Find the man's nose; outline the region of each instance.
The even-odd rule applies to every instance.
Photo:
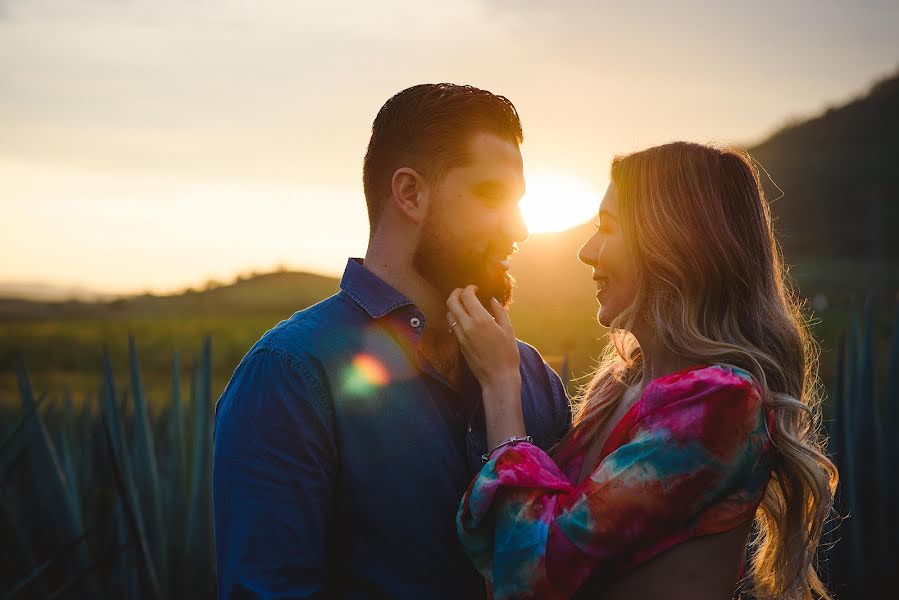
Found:
[[[523,242],[527,240],[529,236],[529,231],[523,215],[520,206],[516,206],[509,221],[509,230],[510,238],[515,242]]]

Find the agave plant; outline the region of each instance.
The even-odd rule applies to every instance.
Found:
[[[0,595],[3,599],[79,597],[100,598],[211,598],[215,596],[210,487],[211,457],[211,341],[205,338],[198,362],[192,367],[190,400],[187,413],[181,398],[180,356],[173,356],[171,397],[167,407],[154,418],[145,394],[134,339],[129,339],[129,390],[117,390],[108,353],[103,354],[103,376],[98,403],[87,397],[78,411],[70,398],[63,399],[61,411],[33,394],[25,367],[18,368],[21,409],[16,421],[0,430],[0,475],[3,489],[0,510]]]
[[[177,352],[172,358],[171,393],[168,404],[154,415],[143,384],[135,341],[129,338],[129,386],[117,388],[108,354],[104,351],[102,380],[98,395],[87,397],[78,409],[69,396],[56,403],[34,395],[25,367],[17,368],[21,403],[18,415],[2,415],[0,433],[0,600],[23,598],[214,598],[214,553],[211,514],[211,342],[207,336],[190,372],[188,402],[182,398],[181,360]],[[899,561],[899,550],[890,543],[899,530],[899,519],[891,507],[899,505],[899,410],[899,308],[896,315],[885,378],[877,378],[874,309],[869,301],[861,317],[855,317],[839,344],[829,423],[830,452],[842,475],[837,506],[842,522],[827,532],[822,556],[830,587],[841,599],[874,597]],[[567,356],[562,369],[567,381]]]
[[[848,332],[838,343],[835,382],[832,392],[832,418],[829,424],[830,453],[841,474],[837,503],[841,524],[829,533],[828,542],[833,542],[828,561],[832,589],[842,598],[877,598],[878,591],[888,589],[889,577],[899,563],[899,549],[892,543],[899,532],[899,520],[894,509],[899,503],[899,482],[895,479],[899,471],[899,331],[899,306],[894,320],[892,341],[886,365],[886,377],[878,378],[875,365],[877,358],[874,303],[870,298],[861,317],[853,317]]]

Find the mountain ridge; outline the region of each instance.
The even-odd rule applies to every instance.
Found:
[[[888,227],[899,223],[899,172],[892,153],[899,144],[899,71],[872,84],[867,91],[840,105],[831,107],[813,117],[787,124],[747,150],[773,179],[762,179],[788,263],[819,262],[823,260],[864,261],[875,264],[872,273],[890,278],[899,259],[899,236],[891,236]],[[339,278],[310,273],[285,271],[260,274],[207,290],[157,296],[145,294],[102,299],[97,302],[76,299],[36,300],[3,294],[12,284],[0,284],[0,318],[10,318],[18,311],[46,315],[54,308],[79,316],[104,311],[85,308],[90,304],[107,307],[108,312],[125,307],[153,312],[166,299],[182,309],[206,307],[217,302],[224,311],[283,309],[287,304],[304,304],[313,297],[306,293],[289,301],[292,292],[307,287],[312,294],[337,291]],[[566,252],[575,266],[575,251],[590,229],[586,223],[560,233],[533,235],[513,262],[513,271],[526,286],[530,273],[542,271],[544,275],[558,280],[560,263],[548,270],[533,268],[547,263],[546,252],[560,259]],[[264,291],[266,281],[288,296],[278,299],[272,291]],[[256,300],[248,299],[244,293],[253,288],[261,295]],[[46,304],[47,310],[25,309],[28,303]],[[565,270],[564,281],[574,274],[576,267]],[[79,288],[81,295],[90,295],[89,291]]]

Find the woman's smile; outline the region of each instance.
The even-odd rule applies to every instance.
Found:
[[[596,282],[597,292],[597,298],[602,293],[608,290],[609,286],[609,279],[606,277],[594,277],[594,281]]]

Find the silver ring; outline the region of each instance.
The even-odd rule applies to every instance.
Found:
[[[456,321],[450,326],[449,331],[450,333],[454,333],[453,332],[454,327],[458,324],[458,321]]]

